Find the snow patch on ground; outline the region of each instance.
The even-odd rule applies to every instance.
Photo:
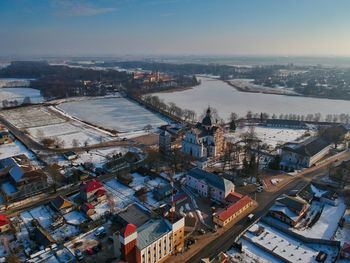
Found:
[[[74,210],[64,215],[65,220],[69,223],[74,225],[78,225],[86,221],[87,219],[84,214],[78,211]]]
[[[270,146],[275,147],[278,145],[281,145],[287,142],[291,142],[294,141],[299,138],[307,132],[307,130],[299,129],[292,129],[272,128],[257,126],[255,126],[254,130],[257,136],[262,142],[263,144],[265,143]],[[238,128],[235,133],[229,133],[225,135],[227,139],[228,139],[234,142],[239,141],[241,135],[249,130],[249,127],[246,127],[242,128]]]
[[[14,142],[7,144],[0,145],[0,159],[4,159],[10,157],[22,154],[24,154],[31,160],[32,160],[36,159],[35,155],[24,146],[20,141],[16,140]]]
[[[345,211],[346,205],[342,202],[340,200],[337,206],[333,206],[325,203],[321,215],[317,222],[311,228],[307,228],[302,230],[295,229],[294,231],[299,234],[305,236],[312,238],[329,239],[333,239],[338,227],[338,222],[342,217]],[[313,201],[312,206],[322,205],[318,201]]]

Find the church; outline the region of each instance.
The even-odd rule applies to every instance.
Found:
[[[219,156],[223,152],[224,146],[224,133],[223,128],[217,125],[217,121],[213,121],[212,114],[210,107],[207,108],[206,114],[201,123],[199,122],[192,128],[188,131],[186,133],[182,141],[182,151],[198,159]]]

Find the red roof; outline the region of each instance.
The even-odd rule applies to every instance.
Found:
[[[104,189],[101,189],[97,190],[98,191],[94,194],[98,197],[103,196],[106,194],[106,190]]]
[[[183,200],[187,199],[188,195],[185,193],[175,196],[173,201],[176,203],[177,202],[181,200]]]
[[[216,215],[220,220],[224,221],[230,217],[232,215],[243,208],[245,206],[251,202],[254,201],[248,196],[244,196],[243,198],[236,202],[237,203],[232,204],[225,209],[220,210]]]
[[[350,253],[350,244],[346,242],[345,242],[342,248],[343,252]]]
[[[135,225],[128,223],[130,224],[125,225],[127,226],[121,230],[121,235],[124,237],[126,237],[134,233],[136,230],[137,229]]]
[[[243,195],[240,194],[236,192],[231,192],[233,193],[229,193],[225,199],[227,202],[234,203],[241,199],[242,199]]]
[[[5,225],[9,224],[9,221],[6,215],[2,214],[0,214],[0,227],[1,227]]]
[[[103,186],[98,180],[94,179],[92,180],[86,181],[81,184],[80,187],[82,190],[88,193],[98,189],[101,188],[103,188]]]

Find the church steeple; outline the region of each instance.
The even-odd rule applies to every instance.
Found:
[[[211,109],[209,105],[208,108],[206,112],[206,116],[204,117],[202,121],[202,125],[208,129],[212,126],[212,122]]]

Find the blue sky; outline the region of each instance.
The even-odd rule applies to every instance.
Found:
[[[145,54],[240,55],[350,55],[350,0],[344,0],[94,0],[0,0],[0,55],[110,55]]]

